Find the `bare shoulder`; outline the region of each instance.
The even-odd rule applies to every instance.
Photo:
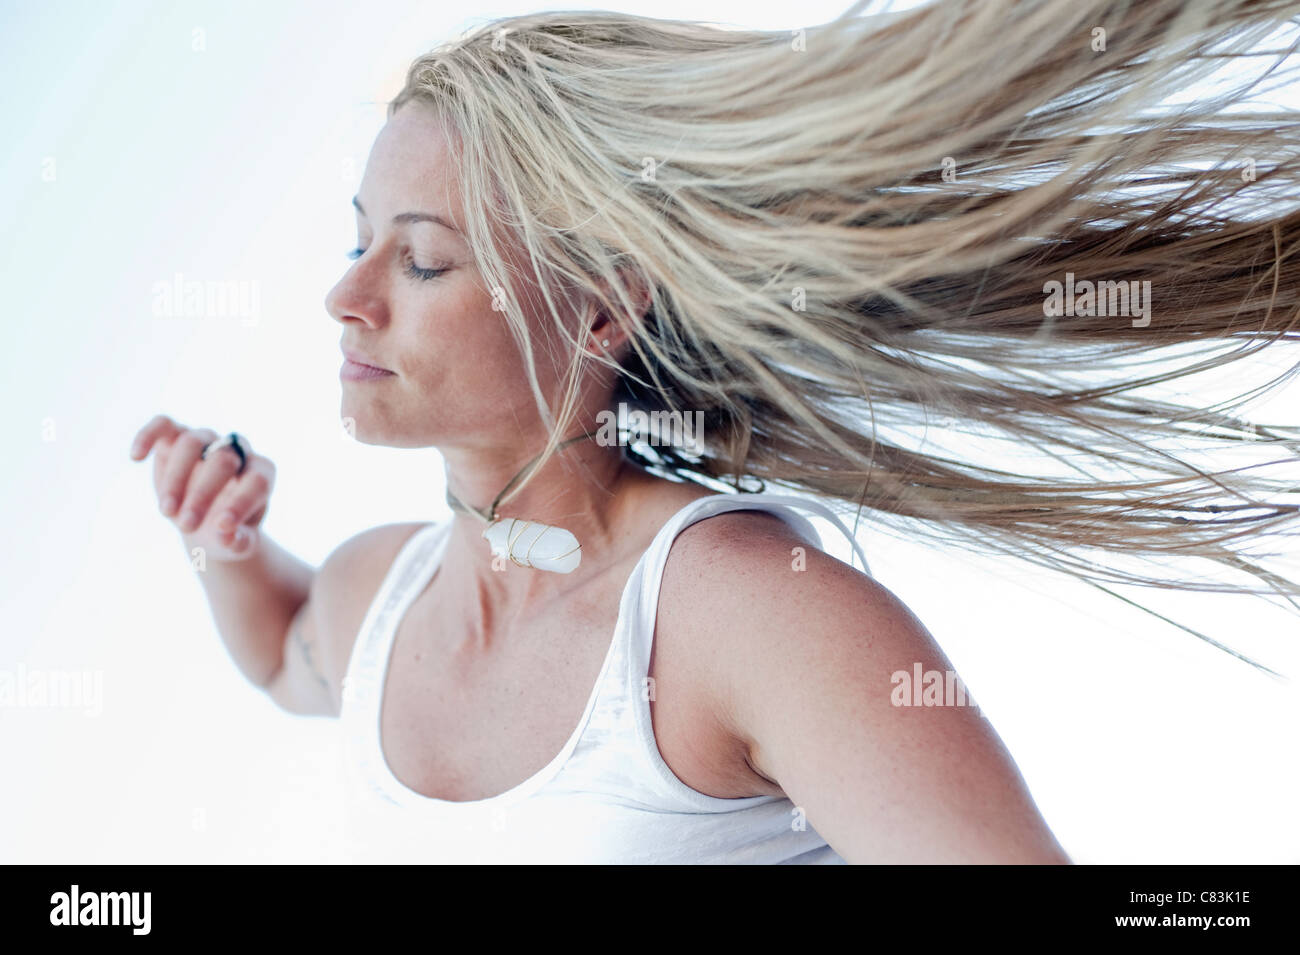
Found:
[[[834,595],[851,602],[868,594],[888,593],[877,581],[821,550],[817,543],[806,540],[778,515],[766,510],[732,510],[698,521],[678,533],[666,562],[661,600],[667,596],[671,613],[680,603],[702,607],[721,601],[733,609],[754,608],[746,617],[759,615],[764,604],[779,602],[797,612],[816,609],[820,614],[833,613],[839,605],[827,602]]]
[[[341,543],[326,559],[317,572],[311,594],[315,619],[320,622],[326,652],[324,664],[336,684],[342,678],[361,624],[372,601],[401,548],[419,531],[430,526],[427,522],[403,522],[383,525],[362,531]]]
[[[957,678],[954,669],[930,633],[905,604],[878,581],[806,542],[774,514],[729,511],[686,528],[668,557],[660,599],[661,621],[679,645],[690,646],[712,709],[756,779],[768,781],[804,810],[808,821],[847,861],[904,862],[1069,862],[1038,811],[1010,753],[978,709],[945,699],[917,708],[897,693],[899,674],[909,677],[917,670]]]
[[[910,610],[879,582],[822,550],[770,511],[734,510],[703,519],[682,530],[669,551],[661,584],[656,634],[698,673],[697,702],[728,735],[725,745],[742,754],[731,761],[755,784],[777,782],[770,768],[765,768],[763,729],[769,720],[780,721],[779,700],[798,706],[796,697],[773,693],[773,685],[791,686],[794,679],[807,694],[828,693],[831,682],[861,680],[865,671],[911,669],[913,660],[940,661],[942,653]]]
[[[858,604],[860,614],[861,590],[876,583],[803,538],[783,519],[766,510],[731,510],[697,521],[678,533],[668,553],[660,586],[654,642],[656,665],[676,687],[689,680],[688,698],[700,748],[706,748],[710,757],[699,761],[716,767],[716,778],[708,779],[716,793],[735,797],[784,792],[777,780],[757,764],[752,729],[746,718],[755,687],[763,672],[789,672],[787,657],[798,652],[812,625],[825,621],[829,606]]]
[[[804,539],[786,522],[769,511],[729,511],[695,523],[681,532],[668,555],[660,596],[660,625],[684,636],[686,642],[709,650],[696,663],[707,664],[721,718],[736,731],[757,762],[761,761],[760,743],[753,738],[756,716],[772,681],[788,681],[803,672],[809,692],[825,691],[825,680],[860,680],[868,673],[885,679],[872,681],[888,704],[891,672],[910,669],[917,660],[944,670],[948,665],[938,645],[909,608],[881,583]]]
[[[679,532],[670,552],[670,562],[675,555],[680,564],[703,560],[738,558],[745,556],[737,551],[738,547],[759,549],[767,558],[783,549],[788,554],[791,547],[802,546],[806,548],[807,542],[791,528],[788,523],[769,510],[743,509],[727,511],[696,522]]]

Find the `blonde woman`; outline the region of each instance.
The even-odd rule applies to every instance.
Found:
[[[1094,581],[1196,586],[1171,568],[1146,578],[1130,564],[1170,554],[1217,561],[1256,576],[1234,589],[1297,592],[1249,555],[1252,543],[1294,526],[1295,507],[1264,470],[1209,470],[1179,456],[1178,442],[1276,452],[1294,458],[1296,431],[1249,425],[1225,407],[1181,407],[1141,390],[1295,333],[1298,139],[1293,116],[1258,121],[1229,109],[1251,92],[1241,87],[1172,111],[1156,105],[1227,55],[1267,47],[1300,3],[949,2],[881,20],[852,10],[823,27],[771,34],[594,11],[497,20],[416,60],[375,143],[356,197],[357,250],[325,306],[342,328],[342,414],[365,444],[440,449],[452,518],[377,527],[351,538],[314,570],[259,533],[276,472],[244,439],[158,417],[136,439],[136,460],[153,450],[161,509],[212,562],[203,577],[221,634],[244,673],[290,712],[340,716],[355,788],[358,837],[382,857],[434,861],[757,863],[1068,862],[996,732],[969,706],[898,707],[896,673],[953,671],[935,640],[856,555],[853,566],[825,553],[810,516],[821,515],[856,542],[827,504],[913,533],[995,550]],[[1006,441],[1039,452],[1041,472],[995,466]],[[1081,290],[1103,280],[1133,293],[1117,316]],[[939,451],[941,434],[970,436],[963,453]],[[1277,76],[1292,62],[1275,44],[1264,56]],[[620,405],[633,434],[611,425]]]

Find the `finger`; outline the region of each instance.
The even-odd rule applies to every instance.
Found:
[[[222,447],[214,450],[208,455],[208,460],[217,457],[229,458],[238,466],[241,460],[239,453],[232,445],[227,444]],[[241,434],[238,441],[245,453],[250,467],[254,453],[250,441]]]
[[[170,449],[165,467],[158,485],[159,506],[162,513],[170,517],[176,514],[185,495],[191,472],[199,460],[203,448],[217,438],[210,428],[184,430],[175,440]]]
[[[238,456],[215,453],[198,462],[191,471],[189,480],[184,493],[184,499],[179,511],[178,526],[183,532],[189,533],[202,525],[212,503],[222,489],[234,478],[239,467]]]
[[[265,506],[273,483],[260,468],[248,471],[235,481],[227,484],[214,508],[217,516],[215,525],[222,541],[228,543],[233,537],[235,530],[250,520],[257,511]]]
[[[269,493],[262,477],[250,485],[251,470],[230,481],[224,486],[211,506],[212,524],[217,542],[232,552],[243,553],[250,543],[253,528],[247,525],[259,511],[264,512],[266,507],[266,498]]]
[[[142,427],[133,438],[129,455],[132,460],[142,460],[147,456],[154,445],[160,438],[173,439],[182,428],[166,415],[158,414]]]
[[[240,525],[226,545],[232,552],[243,554],[253,546],[258,534],[258,529]]]

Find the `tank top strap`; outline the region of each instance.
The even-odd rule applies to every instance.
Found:
[[[360,627],[351,653],[342,686],[342,715],[344,722],[367,725],[372,717],[377,721],[384,673],[399,622],[410,605],[428,582],[441,559],[452,523],[451,519],[430,524],[416,531],[403,543],[376,592]]]

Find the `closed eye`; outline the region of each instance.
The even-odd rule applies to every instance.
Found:
[[[407,265],[405,269],[406,274],[415,279],[424,281],[436,278],[450,270],[446,268],[424,268],[417,266],[412,259]],[[355,260],[361,257],[367,250],[357,247],[344,254],[351,260]]]

